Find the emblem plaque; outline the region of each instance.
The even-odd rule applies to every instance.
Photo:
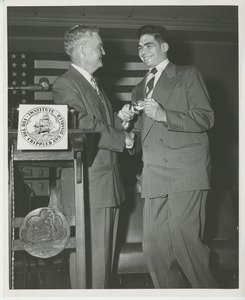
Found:
[[[43,207],[34,210],[27,214],[22,223],[20,227],[19,233],[19,237],[22,245],[25,250],[30,254],[36,257],[43,258],[48,258],[56,255],[62,251],[66,246],[69,240],[70,236],[70,226],[66,218],[59,210],[47,207]]]
[[[63,149],[67,149],[67,105],[20,105],[19,108],[18,136],[17,145],[17,149],[24,150],[42,150]]]

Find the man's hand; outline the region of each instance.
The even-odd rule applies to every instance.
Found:
[[[132,120],[134,116],[134,112],[132,110],[130,105],[129,104],[125,104],[121,110],[119,111],[118,116],[122,121],[128,122]]]
[[[164,109],[162,108],[160,104],[153,99],[146,99],[139,105],[144,108],[143,109],[144,113],[149,117],[157,121],[162,122],[167,122],[166,113]]]
[[[125,132],[126,138],[125,142],[126,148],[127,149],[132,149],[134,145],[134,141],[135,135],[133,132]]]

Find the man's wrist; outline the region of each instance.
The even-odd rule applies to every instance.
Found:
[[[162,112],[162,122],[166,122],[167,123],[166,111],[163,109]]]
[[[131,132],[132,133],[126,132],[125,133],[125,145],[126,149],[130,149],[132,148],[134,144],[134,140],[135,134]]]

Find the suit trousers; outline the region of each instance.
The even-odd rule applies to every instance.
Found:
[[[183,288],[187,287],[183,272],[193,288],[218,288],[209,268],[209,249],[202,241],[204,232],[205,220],[205,209],[208,191],[203,191],[188,191],[172,193],[162,197],[145,199],[143,226],[143,251],[155,288]]]
[[[118,223],[119,215],[119,208],[111,207],[113,208],[91,208],[89,214],[86,214],[85,218],[87,218],[86,241],[86,270],[87,276],[86,280],[88,288],[97,289],[101,289],[108,288],[113,264]],[[71,288],[76,289],[76,253],[71,251],[70,258],[70,272]]]

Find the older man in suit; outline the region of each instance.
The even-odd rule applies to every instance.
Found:
[[[119,206],[125,199],[123,187],[119,171],[117,153],[123,151],[125,147],[130,148],[133,144],[133,135],[123,131],[120,121],[115,124],[111,105],[103,90],[99,88],[93,74],[98,68],[102,67],[102,57],[105,53],[98,27],[77,25],[66,31],[64,38],[64,45],[66,53],[70,56],[71,61],[71,65],[68,71],[57,79],[53,85],[52,92],[54,102],[58,104],[66,104],[78,112],[78,118],[79,128],[84,129],[90,129],[99,134],[99,138],[95,157],[92,166],[87,168],[87,183],[85,199],[88,213],[85,217],[89,225],[88,235],[86,238],[88,253],[88,273],[92,275],[87,281],[92,289],[109,288],[109,278],[111,273],[117,228],[118,220]],[[74,203],[73,180],[71,170],[63,170],[63,175],[61,201],[65,215],[74,213]],[[70,275],[72,288],[75,288],[75,274],[76,263],[75,254],[73,253],[70,258]]]
[[[207,132],[214,124],[214,115],[206,87],[198,68],[190,66],[177,66],[169,61],[167,55],[169,46],[166,40],[166,28],[159,26],[146,25],[138,30],[139,37],[138,50],[141,59],[149,70],[145,78],[134,89],[132,93],[132,101],[137,103],[136,108],[125,105],[119,113],[119,117],[123,120],[125,125],[129,122],[134,123],[134,129],[140,131],[141,146],[143,151],[142,196],[145,200],[144,213],[144,219],[143,250],[153,282],[156,288],[179,288],[191,285],[194,288],[217,288],[216,283],[209,269],[209,249],[202,242],[205,222],[205,206],[210,185],[210,163],[209,144]],[[137,111],[143,111],[142,115]]]

